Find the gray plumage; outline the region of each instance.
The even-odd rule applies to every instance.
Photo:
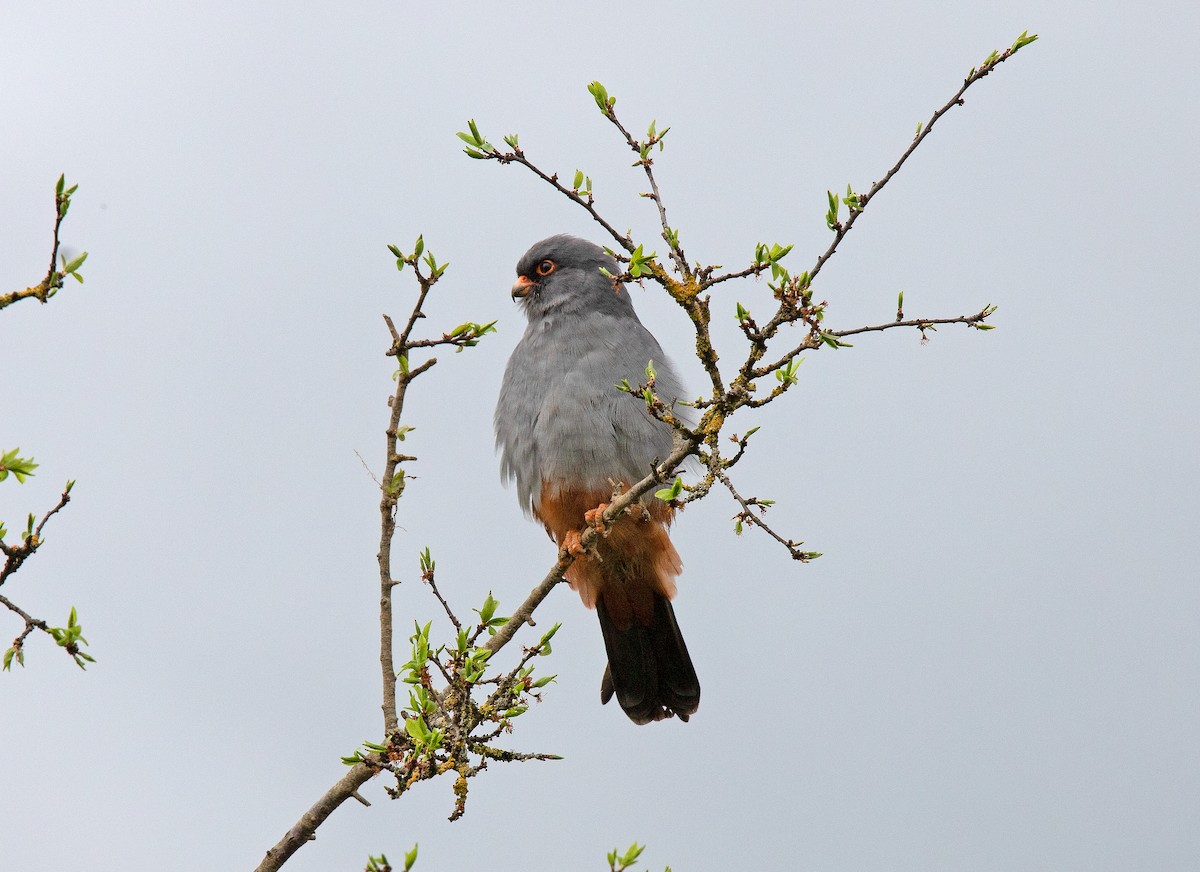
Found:
[[[651,417],[641,399],[616,389],[624,380],[634,387],[646,381],[647,363],[654,363],[657,396],[670,405],[682,396],[682,383],[659,345],[637,318],[627,289],[600,272],[619,273],[617,262],[594,243],[560,234],[537,243],[520,259],[512,296],[520,298],[529,324],[507,365],[494,418],[503,479],[515,481],[521,508],[542,522],[560,547],[578,543],[578,532],[587,526],[586,513],[609,499],[615,484],[634,485],[671,452],[673,438],[669,426]],[[602,703],[615,696],[629,718],[640,725],[675,715],[686,721],[699,707],[700,687],[670,601],[682,563],[666,532],[674,511],[650,493],[643,497],[644,512],[619,519],[596,543],[596,552],[580,554],[564,575],[589,607],[597,609],[609,662],[601,684]]]
[[[556,235],[536,244],[519,260],[517,274],[535,278],[537,264],[550,259],[558,267],[521,301],[529,324],[508,362],[495,416],[495,429],[503,479],[516,481],[517,497],[527,514],[539,506],[541,481],[574,481],[588,489],[610,489],[609,480],[619,480],[630,486],[645,477],[654,461],[667,458],[673,445],[670,428],[648,416],[643,403],[614,387],[625,379],[634,387],[646,381],[646,365],[652,361],[656,372],[656,392],[668,405],[683,395],[682,383],[659,344],[637,318],[628,291],[601,274],[601,266],[616,276],[620,271],[615,261],[596,244],[568,235]]]

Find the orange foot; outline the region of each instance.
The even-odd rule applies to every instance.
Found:
[[[603,519],[603,513],[608,507],[608,503],[601,503],[599,506],[586,512],[584,516],[585,523],[591,526],[595,526],[601,534],[606,533],[606,528]]]
[[[581,543],[581,533],[577,530],[567,530],[564,536],[561,547],[568,553],[577,558],[582,557],[587,553]]]

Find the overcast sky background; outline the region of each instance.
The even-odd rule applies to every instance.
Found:
[[[439,613],[417,576],[417,551],[432,548],[442,589],[464,613],[491,591],[510,609],[551,566],[554,548],[499,483],[490,420],[504,363],[525,325],[509,294],[515,262],[532,242],[561,230],[604,241],[586,215],[521,169],[466,160],[454,135],[473,116],[494,143],[510,131],[547,171],[586,170],[608,219],[661,249],[639,175],[584,88],[602,80],[631,129],[671,125],[658,176],[690,257],[741,267],[759,241],[794,242],[797,271],[826,247],[825,190],[877,180],[972,66],[1028,28],[1042,39],[972,89],[862,218],[816,285],[837,328],[889,320],[902,289],[910,316],[951,316],[998,304],[992,333],[943,328],[927,346],[900,330],[860,337],[854,349],[810,354],[796,392],[733,429],[763,428],[737,479],[745,493],[778,500],[770,519],[825,557],[805,567],[754,531],[735,539],[726,497],[687,508],[673,534],[686,566],[675,605],[705,690],[695,719],[637,727],[597,700],[604,655],[596,621],[564,587],[543,606],[538,623],[565,622],[547,667],[560,678],[511,738],[513,747],[564,754],[564,762],[499,766],[472,782],[466,819],[450,825],[451,780],[427,782],[396,803],[370,783],[371,808],[343,805],[288,870],[361,869],[368,854],[421,846],[418,869],[603,869],[606,849],[643,841],[648,869],[1063,870],[1193,869],[1200,854],[1200,572],[1196,571],[1200,428],[1195,275],[1199,106],[1191,65],[1200,18],[1188,4],[777,4],[526,4],[46,3],[0,7],[0,291],[26,287],[44,275],[58,173],[81,185],[63,234],[68,247],[91,252],[83,274],[45,308],[29,301],[0,312],[0,448],[19,446],[42,464],[34,480],[0,484],[0,519],[50,508],[66,478],[78,479],[72,504],[48,526],[46,547],[3,587],[6,596],[57,624],[77,605],[97,663],[85,675],[42,636],[29,640],[26,669],[0,675],[0,867],[114,870],[247,870],[344,771],[337,758],[381,734],[377,664],[377,491],[355,453],[380,470],[392,366],[381,312],[404,316],[415,292],[384,247],[424,239],[451,267],[428,308],[430,331],[499,318],[499,333],[463,355],[445,354],[409,395],[413,481],[402,501],[394,559],[400,631]],[[651,289],[632,291],[641,316],[699,390],[685,316]],[[734,303],[766,313],[770,292],[751,282],[713,294],[723,362],[739,360]],[[0,644],[21,628],[0,613]]]

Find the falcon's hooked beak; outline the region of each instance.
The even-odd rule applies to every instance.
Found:
[[[526,276],[520,275],[512,287],[511,295],[514,300],[522,299],[530,293],[536,284]]]

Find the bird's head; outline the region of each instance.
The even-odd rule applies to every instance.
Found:
[[[516,269],[518,277],[512,288],[512,298],[520,301],[530,319],[555,311],[607,309],[613,306],[630,308],[628,293],[600,270],[605,269],[612,275],[619,274],[620,270],[615,260],[598,245],[570,235],[560,234],[545,239],[532,246],[519,261]]]

